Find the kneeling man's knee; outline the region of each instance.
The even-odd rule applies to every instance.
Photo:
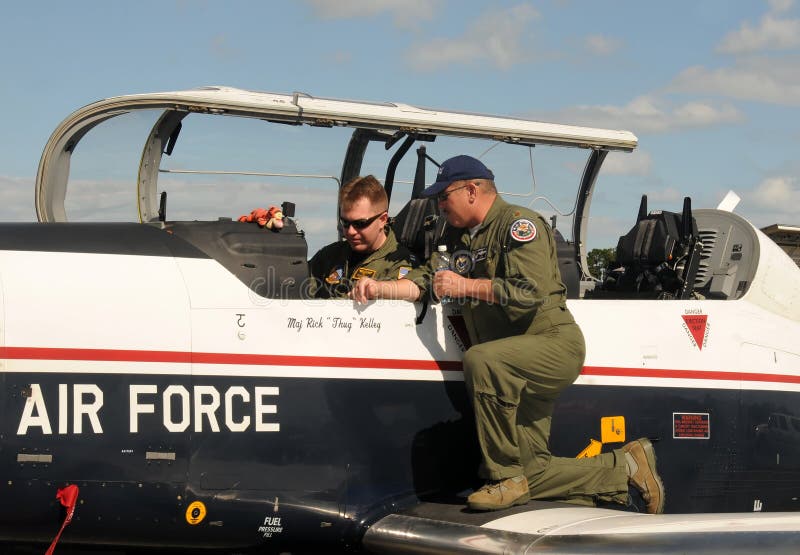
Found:
[[[463,360],[463,368],[465,380],[469,386],[482,383],[487,382],[489,377],[489,366],[487,362],[490,358],[481,345],[477,345],[470,348],[465,354]]]

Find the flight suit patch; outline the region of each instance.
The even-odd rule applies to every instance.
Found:
[[[473,259],[471,253],[463,251],[459,251],[454,254],[452,261],[452,269],[457,273],[461,275],[466,275],[472,270],[473,264]]]
[[[376,270],[364,267],[360,267],[353,273],[352,280],[358,280],[364,277],[373,278],[376,274]]]
[[[482,248],[478,249],[472,253],[474,261],[474,262],[478,262],[486,259],[487,257],[488,250],[487,246]]]
[[[408,273],[411,269],[410,267],[406,267],[402,266],[404,267],[400,267],[398,271],[398,275],[397,279],[401,279],[405,278]]]
[[[342,278],[343,274],[343,267],[340,266],[333,269],[329,275],[325,279],[326,283],[331,284],[336,284],[340,282]]]
[[[511,238],[519,242],[528,242],[532,240],[536,237],[537,231],[533,222],[527,219],[517,219],[511,224],[510,231]]]

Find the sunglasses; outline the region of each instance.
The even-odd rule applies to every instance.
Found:
[[[436,195],[437,202],[444,202],[448,200],[449,195],[459,190],[467,187],[473,183],[468,183],[468,184],[458,187],[448,191],[444,191]],[[480,184],[475,183],[476,186]]]
[[[353,220],[348,220],[344,218],[340,217],[339,222],[343,230],[347,230],[351,226],[357,230],[361,230],[367,227],[373,223],[373,222],[386,212],[384,211],[369,218],[365,218]]]

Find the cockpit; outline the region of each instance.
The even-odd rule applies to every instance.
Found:
[[[36,207],[40,222],[133,221],[164,231],[220,263],[261,298],[301,298],[308,258],[320,247],[342,236],[336,227],[338,187],[357,175],[375,174],[390,198],[391,223],[399,240],[423,259],[429,256],[443,227],[435,202],[419,197],[427,182],[432,181],[439,163],[454,154],[469,153],[495,169],[500,193],[511,203],[527,205],[550,219],[556,235],[560,270],[570,298],[683,299],[738,299],[747,291],[757,267],[759,242],[748,223],[729,212],[693,209],[689,198],[675,210],[649,209],[643,198],[632,228],[620,237],[606,214],[619,203],[593,191],[606,156],[624,156],[635,149],[638,139],[629,132],[543,123],[528,120],[435,110],[394,103],[373,103],[317,98],[301,93],[285,95],[216,87],[186,91],[136,95],[102,100],[76,111],[58,127],[47,144],[37,176]],[[266,204],[282,205],[287,225],[276,234],[236,221],[238,216]],[[123,136],[115,122],[126,119],[133,124],[132,146],[125,153],[99,156],[99,150]],[[586,262],[589,248],[615,245],[616,262],[600,274]],[[125,159],[139,162],[135,177],[122,171]],[[99,159],[107,162],[100,179],[88,177]],[[234,122],[233,133],[222,135],[217,126],[221,121]],[[609,184],[631,189],[629,181],[611,176]],[[132,180],[136,194],[135,203],[129,200]],[[101,139],[87,138],[102,128]],[[92,204],[100,206],[99,213],[90,213]]]

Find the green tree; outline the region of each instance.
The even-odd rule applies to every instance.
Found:
[[[598,249],[591,249],[587,254],[587,262],[591,273],[596,277],[600,277],[603,273],[600,269],[604,269],[607,271],[611,264],[615,261],[616,249],[612,248]]]

